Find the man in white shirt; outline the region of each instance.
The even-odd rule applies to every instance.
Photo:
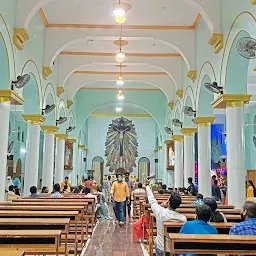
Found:
[[[95,204],[94,211],[96,214],[97,210],[101,207],[100,206],[97,202],[98,202],[97,197],[96,195],[91,194],[91,189],[89,188],[84,188],[83,193],[84,191],[85,197],[86,198],[91,198],[95,199]],[[88,207],[88,212],[91,213],[92,211],[93,210]]]
[[[133,195],[133,199],[135,199],[135,197],[142,197],[140,198],[146,197],[146,191],[141,187],[143,187],[142,183],[138,183],[138,188],[133,191],[132,194]]]
[[[156,218],[157,232],[157,236],[155,240],[155,246],[156,256],[163,256],[164,246],[163,221],[185,222],[187,221],[185,216],[175,211],[180,205],[181,203],[181,198],[179,194],[174,192],[172,192],[169,199],[169,203],[167,208],[165,208],[159,205],[153,195],[152,191],[149,186],[146,186],[146,191],[149,203],[153,212],[154,213]],[[169,250],[167,245],[166,251],[167,251],[166,255],[170,255],[170,254]],[[147,185],[150,183],[150,179],[148,178],[146,183]]]

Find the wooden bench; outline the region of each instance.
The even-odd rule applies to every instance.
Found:
[[[60,241],[61,237],[61,230],[0,230],[0,249],[11,248],[16,248],[24,250],[26,255],[37,254],[57,255],[65,253],[65,248],[62,246]]]
[[[162,223],[164,224],[164,256],[166,255],[166,238],[168,238],[170,233],[179,233],[181,228],[184,224],[183,222],[173,222],[170,221]],[[233,223],[229,222],[231,223],[208,223],[211,224],[213,226],[215,226],[218,231],[218,234],[229,234],[230,228],[237,223]]]
[[[169,234],[170,239],[169,244],[169,248],[171,252],[171,255],[180,254],[218,254],[241,255],[256,255],[256,236],[243,236],[221,235],[196,235],[174,234]]]
[[[78,216],[79,212],[77,211],[19,211],[18,211],[4,210],[0,211],[0,219],[3,218],[15,218],[13,217],[20,218],[69,218],[71,222],[73,222],[75,224],[76,230],[75,228],[74,245],[74,253],[76,256],[77,252],[78,241],[77,236],[77,228]]]
[[[62,219],[38,218],[28,218],[30,219],[24,218],[0,218],[0,230],[61,230],[63,235],[65,236],[65,254],[67,255],[68,251],[67,244],[67,236],[69,232],[69,230],[70,220],[66,218],[67,219],[61,218]]]
[[[238,215],[240,216],[241,212],[241,210],[237,209],[218,209],[221,213],[225,214]],[[195,213],[195,208],[177,208],[176,211],[183,214],[186,213]]]
[[[7,256],[23,256],[25,255],[25,251],[21,249],[17,249],[5,248],[0,248],[0,255]]]
[[[218,204],[218,208],[219,210],[222,209],[233,209],[236,208],[232,205],[224,205]],[[186,204],[182,203],[179,207],[180,208],[194,208],[197,206],[191,203]]]

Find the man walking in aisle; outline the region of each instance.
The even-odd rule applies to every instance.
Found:
[[[127,172],[125,174],[125,182],[127,183],[130,195],[132,194],[133,188],[133,184],[132,180],[129,179],[130,174],[131,173]],[[127,209],[128,217],[131,218],[131,200],[127,198],[127,203],[126,205]],[[125,213],[125,219],[126,217],[126,211]]]
[[[105,197],[106,202],[109,202],[107,203],[111,202],[110,194],[112,182],[111,181],[111,176],[109,176],[104,180],[103,181],[103,193]]]
[[[117,177],[117,181],[116,181],[112,184],[111,191],[111,195],[113,202],[113,208],[116,218],[118,221],[120,226],[123,227],[124,225],[125,217],[126,199],[127,197],[129,202],[130,200],[130,195],[127,183],[124,181],[123,180],[122,174],[117,174],[116,177]]]

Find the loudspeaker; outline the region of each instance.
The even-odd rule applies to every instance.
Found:
[[[158,159],[155,159],[155,163],[158,163]]]
[[[83,161],[86,162],[86,158],[83,158]]]

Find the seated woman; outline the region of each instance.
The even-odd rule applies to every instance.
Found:
[[[203,204],[203,195],[199,193],[198,193],[196,197],[196,200],[191,203],[195,205],[199,204]]]
[[[97,195],[98,193],[98,202],[100,206],[100,213],[99,211],[100,217],[101,219],[110,220],[114,219],[109,215],[109,211],[108,206],[106,202],[104,194],[100,191],[98,189]]]
[[[215,199],[213,198],[204,198],[203,201],[203,203],[210,207],[212,211],[212,216],[211,214],[210,222],[227,222],[226,218],[225,218],[224,214],[218,211],[217,210],[217,203]]]
[[[49,189],[45,186],[44,186],[41,191],[41,194],[44,193],[46,194],[49,193]]]
[[[150,220],[149,216],[149,212],[147,211],[144,215],[133,223],[132,226],[133,242],[137,242],[142,239],[148,239],[148,234],[147,229],[149,229],[149,224]]]
[[[71,197],[76,198],[81,198],[82,196],[81,197],[79,188],[75,188],[72,195],[71,196]]]

